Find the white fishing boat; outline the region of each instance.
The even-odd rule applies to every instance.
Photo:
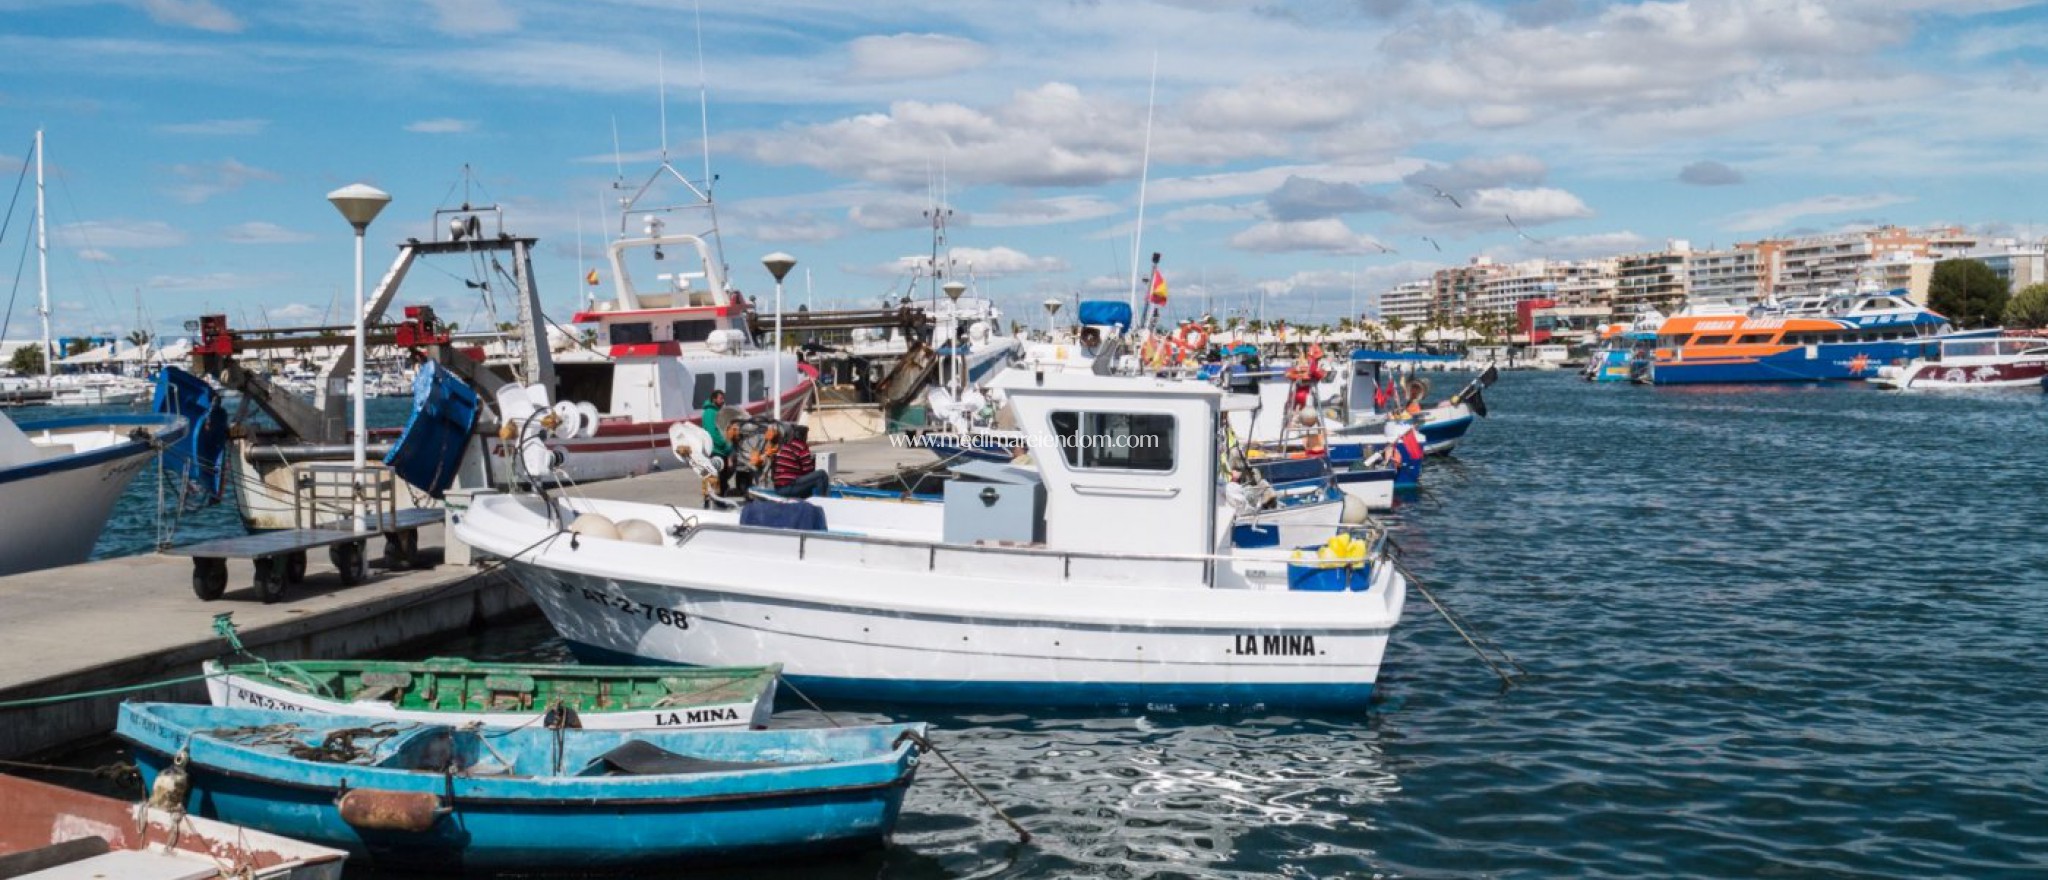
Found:
[[[17,422],[0,414],[0,522],[8,525],[0,535],[0,574],[12,574],[86,561],[120,496],[159,449],[182,438],[188,429],[185,420],[176,416],[146,415],[81,416]]]
[[[743,510],[791,508],[814,529],[747,526],[749,513],[531,495],[485,495],[453,521],[453,534],[479,551],[502,558],[570,646],[587,659],[697,665],[783,662],[787,679],[809,694],[898,700],[1027,704],[1270,703],[1359,707],[1369,698],[1405,601],[1407,582],[1385,554],[1383,536],[1329,526],[1283,526],[1274,548],[1232,548],[1233,508],[1216,455],[1221,390],[1201,382],[1012,370],[997,381],[1021,429],[1045,440],[1013,481],[953,481],[945,505],[834,498],[806,502],[755,502]],[[648,539],[644,544],[572,532],[566,526],[592,514]],[[1298,548],[1341,544],[1358,549],[1337,563],[1296,560]],[[579,528],[597,533],[604,526],[593,518]]]

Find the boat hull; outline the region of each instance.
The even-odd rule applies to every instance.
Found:
[[[89,557],[118,499],[154,456],[155,449],[150,442],[123,439],[77,452],[0,470],[0,521],[7,524],[6,540],[0,540],[0,576],[84,562]],[[21,431],[40,442],[75,440],[79,446],[107,441],[105,432],[137,427],[152,431],[156,443],[170,444],[185,436],[185,422],[175,417],[138,416],[130,417],[79,417],[20,423]]]
[[[358,763],[321,763],[240,747],[210,731],[200,733],[155,721],[125,705],[118,735],[128,740],[147,789],[183,750],[190,788],[186,806],[190,813],[341,849],[382,869],[447,873],[574,873],[666,872],[697,865],[810,856],[879,847],[893,830],[918,757],[908,746],[884,747],[875,758],[762,771],[770,781],[754,781],[755,772],[708,772],[685,776],[479,776],[395,769]],[[360,789],[412,798],[428,797],[447,811],[416,830],[362,827],[344,817],[339,794]],[[212,709],[243,714],[215,723],[219,727],[251,726],[254,721],[289,722],[291,714]],[[665,738],[652,743],[687,754],[690,747]],[[596,731],[570,731],[571,737],[619,736]],[[786,732],[765,731],[730,735],[773,738]],[[334,723],[368,722],[338,715]],[[518,748],[499,740],[499,752]]]
[[[1870,379],[1882,365],[1904,362],[1921,354],[1927,345],[1927,339],[1904,341],[1821,344],[1795,347],[1761,356],[1676,360],[1663,358],[1653,361],[1648,371],[1649,383],[1657,385],[1848,381]]]
[[[701,530],[679,548],[546,539],[551,530],[528,499],[493,497],[471,507],[456,529],[474,548],[507,558],[506,567],[580,657],[609,661],[709,666],[750,665],[756,656],[784,663],[785,679],[810,696],[919,702],[1049,705],[1276,703],[1359,708],[1367,704],[1407,585],[1393,566],[1379,566],[1368,590],[1348,594],[1195,587],[1209,562],[869,540],[837,533],[746,529]],[[606,515],[673,519],[657,507],[596,502]],[[671,624],[649,623],[641,608],[665,609]],[[1336,515],[1334,503],[1305,511],[1327,521]],[[1266,564],[1263,574],[1284,577],[1285,561]],[[1293,521],[1296,510],[1255,516]]]
[[[1901,390],[1984,390],[2040,387],[2048,376],[2048,359],[2038,360],[2030,359],[1972,365],[1959,365],[1917,360],[1897,368],[1887,368],[1870,381],[1874,384]]]
[[[222,671],[217,663],[207,663],[209,700],[215,706],[354,716],[415,723],[476,724],[492,728],[515,728],[541,723],[549,707],[542,706],[526,711],[433,711],[398,707],[387,701],[330,699],[261,680]],[[764,690],[754,698],[697,702],[681,705],[612,711],[584,711],[577,714],[580,727],[591,730],[679,730],[764,728],[772,714],[776,688],[772,677]]]
[[[196,876],[208,866],[226,865],[218,877],[254,876],[268,880],[342,880],[345,852],[194,816],[179,814],[19,777],[0,775],[0,855],[20,853],[87,837],[102,837],[113,851],[143,852],[183,869],[183,876]],[[86,863],[73,863],[78,870],[89,867]],[[247,876],[238,871],[242,866],[251,869]]]

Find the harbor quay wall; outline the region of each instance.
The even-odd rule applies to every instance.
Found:
[[[231,567],[230,591],[220,601],[200,602],[189,587],[191,565],[186,559],[151,555],[0,578],[0,607],[16,606],[15,582],[33,579],[41,588],[28,614],[0,616],[0,703],[108,690],[199,675],[201,662],[227,654],[227,643],[212,634],[212,615],[232,611],[245,649],[267,660],[362,658],[383,655],[470,632],[489,623],[538,613],[522,590],[504,573],[452,566],[374,575],[368,584],[342,588],[332,571],[310,571],[306,584],[289,587],[284,602],[264,606],[247,586],[246,565]],[[205,702],[205,682],[191,680],[155,688],[0,710],[0,759],[25,760],[66,752],[112,732],[122,701]],[[50,592],[66,593],[70,614],[49,614]]]

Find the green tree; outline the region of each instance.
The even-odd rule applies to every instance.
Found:
[[[126,336],[126,341],[136,347],[140,347],[148,345],[153,339],[153,334],[146,330],[138,329],[129,332]]]
[[[43,370],[43,355],[40,345],[24,345],[14,350],[9,363],[9,368],[18,375],[40,374]]]
[[[92,339],[80,337],[70,340],[66,347],[64,357],[73,357],[91,351],[95,347]]]
[[[2025,288],[2011,298],[2003,311],[2002,324],[2007,328],[2040,329],[2048,326],[2048,283],[2036,283]]]
[[[1947,317],[1959,327],[1980,327],[1993,325],[2001,318],[2009,296],[2009,286],[1984,262],[1972,259],[1942,260],[1935,265],[1929,288],[1929,308]]]

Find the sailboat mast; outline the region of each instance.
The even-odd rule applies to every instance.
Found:
[[[39,313],[41,324],[44,375],[46,379],[53,376],[54,353],[52,347],[47,269],[47,225],[45,199],[43,131],[39,128],[36,133],[34,150],[36,158],[36,199],[37,241],[39,281]]]

